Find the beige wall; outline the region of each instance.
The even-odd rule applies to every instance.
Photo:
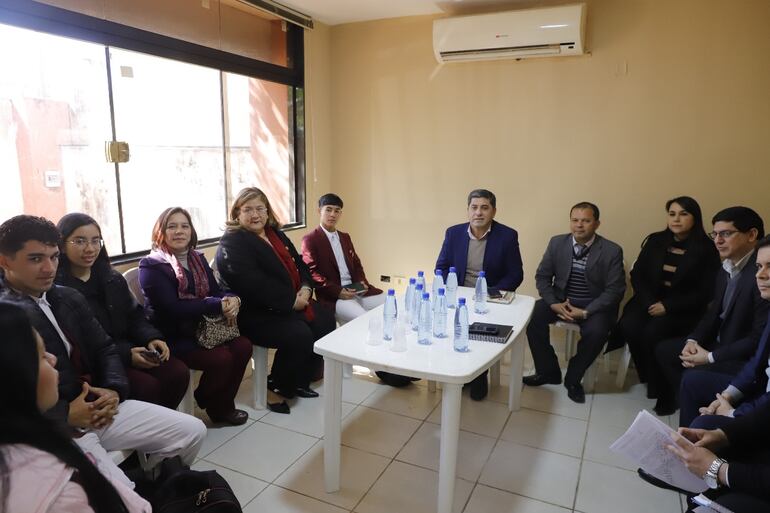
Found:
[[[635,260],[642,237],[665,226],[664,202],[682,193],[697,197],[708,220],[719,209],[736,203],[751,206],[770,222],[770,206],[767,199],[770,165],[770,68],[769,3],[765,0],[718,1],[714,0],[592,0],[588,2],[587,42],[592,55],[583,57],[464,63],[438,66],[432,54],[432,17],[415,17],[335,26],[331,30],[332,98],[332,187],[346,202],[342,230],[350,231],[372,281],[382,274],[413,275],[416,269],[431,270],[447,226],[465,220],[465,196],[471,188],[486,187],[498,194],[498,220],[518,229],[525,269],[524,293],[535,293],[533,275],[549,236],[567,231],[569,206],[581,200],[595,201],[603,211],[601,233],[624,246],[627,262]]]

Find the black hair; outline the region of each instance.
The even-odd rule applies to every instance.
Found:
[[[337,195],[333,193],[329,193],[322,195],[319,199],[318,204],[319,208],[329,205],[333,206],[337,206],[343,209],[343,202],[341,198]]]
[[[55,225],[46,218],[28,215],[18,215],[5,221],[0,227],[0,253],[7,256],[13,255],[23,248],[26,242],[31,241],[38,241],[49,246],[58,246],[61,237]]]
[[[698,203],[694,198],[687,196],[680,196],[675,198],[668,200],[665,207],[667,212],[669,211],[672,204],[676,203],[686,211],[692,215],[694,219],[694,224],[692,230],[692,234],[704,239],[709,238],[703,226],[702,211]],[[665,229],[670,232],[669,228]]]
[[[722,210],[716,213],[712,219],[712,224],[719,222],[732,222],[736,229],[742,232],[747,232],[754,228],[758,231],[757,238],[765,237],[763,219],[751,208],[743,206],[734,206]]]
[[[92,225],[96,226],[101,237],[102,231],[98,223],[89,215],[82,213],[71,213],[62,217],[56,225],[61,235],[60,247],[59,266],[57,272],[57,282],[70,274],[70,267],[71,265],[66,253],[67,238],[77,229],[83,226]],[[91,270],[101,279],[106,279],[111,269],[111,266],[106,248],[102,246]]]
[[[467,205],[470,206],[472,199],[477,198],[481,198],[488,199],[492,207],[496,209],[496,196],[490,191],[486,189],[475,189],[469,193],[467,200]]]
[[[757,250],[764,247],[769,247],[770,245],[770,236],[764,236],[764,237],[758,240],[756,246],[756,250]]]
[[[64,429],[39,411],[37,403],[37,391],[39,368],[39,357],[36,340],[29,317],[19,305],[0,300],[0,331],[3,335],[3,342],[0,346],[0,409],[3,413],[3,420],[0,424],[0,446],[23,444],[49,453],[79,473],[79,481],[87,496],[91,507],[96,513],[123,512],[127,510],[118,493],[112,485],[89,460]],[[8,511],[7,502],[11,469],[9,469],[2,450],[0,452],[0,511]]]
[[[576,204],[571,207],[570,211],[570,215],[576,209],[591,209],[594,216],[594,220],[598,221],[600,218],[600,212],[598,206],[590,202],[584,201]]]

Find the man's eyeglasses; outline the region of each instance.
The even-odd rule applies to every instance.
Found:
[[[84,249],[88,246],[93,246],[97,248],[102,248],[104,245],[104,241],[102,238],[98,238],[88,239],[79,237],[71,240],[67,241],[67,243],[72,245],[79,249]]]
[[[711,239],[714,240],[720,238],[724,240],[728,239],[736,233],[739,233],[739,230],[723,230],[721,231],[713,231],[708,234]]]

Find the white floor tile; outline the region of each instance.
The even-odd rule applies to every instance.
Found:
[[[584,442],[588,423],[585,421],[528,409],[523,409],[512,413],[501,435],[501,439],[520,444],[556,452],[579,458],[582,456]]]
[[[346,510],[322,502],[273,485],[270,485],[243,509],[244,513],[346,513]]]
[[[342,431],[342,444],[365,451],[392,458],[398,453],[421,424],[418,420],[361,406],[359,406],[343,420]]]
[[[354,510],[358,513],[392,513],[396,512],[421,513],[435,513],[437,505],[438,483],[438,473],[433,471],[394,461]],[[453,512],[461,513],[474,484],[460,479],[456,479],[453,506]]]
[[[600,394],[594,398],[593,405],[591,412],[591,420],[593,424],[599,422],[609,425],[628,428],[634,420],[639,412],[644,409],[648,409],[652,413],[651,408],[654,403],[650,400],[646,400],[642,401],[616,395],[604,395]]]
[[[341,489],[337,492],[330,494],[325,492],[324,479],[323,441],[320,441],[306,453],[275,481],[277,485],[320,500],[351,510],[360,500],[379,477],[391,461],[387,458],[347,447],[341,446],[341,466],[340,481]]]
[[[557,506],[500,490],[487,487],[483,485],[477,485],[472,494],[464,513],[568,513],[572,510],[562,508]]]
[[[342,392],[342,401],[354,404],[360,404],[375,391],[387,385],[379,383],[377,378],[372,378],[355,375],[353,377],[343,379]],[[323,381],[311,387],[315,390],[322,396],[324,388]]]
[[[507,442],[501,440],[493,451],[490,459],[483,471],[479,482],[497,488],[509,491],[521,495],[568,508],[572,508],[581,460],[567,456]]]
[[[289,415],[271,412],[262,418],[260,422],[294,431],[318,438],[323,437],[324,431],[324,401],[321,397],[312,399],[298,399],[296,403],[291,408],[291,412]],[[343,420],[355,407],[355,405],[343,402],[341,405]]]
[[[201,471],[215,470],[226,480],[233,490],[238,500],[242,506],[246,504],[270,484],[262,481],[214,464],[204,460],[199,460],[191,467],[192,470]]]
[[[269,413],[269,409],[259,410],[254,409],[254,396],[253,391],[252,378],[250,377],[242,381],[235,399],[236,408],[244,410],[249,414],[249,418],[253,420],[258,420]]]
[[[493,401],[486,400],[480,401],[473,401],[467,394],[463,394],[461,401],[461,408],[460,429],[490,437],[497,438],[503,428],[510,413],[506,405]],[[428,418],[428,422],[440,424],[441,420],[441,405],[439,405]]]
[[[213,451],[238,434],[252,425],[254,421],[249,420],[244,424],[240,426],[223,426],[213,427],[206,416],[204,422],[208,425],[207,434],[204,440],[198,455],[199,458],[204,458]]]
[[[418,419],[423,420],[430,414],[441,399],[441,391],[429,392],[427,388],[413,385],[401,388],[386,386],[380,387],[361,403],[368,407]]]
[[[669,512],[676,512],[681,510],[678,493],[657,488],[641,480],[636,473],[591,462],[584,461],[581,471],[580,479],[575,509],[587,513],[616,513],[620,511],[627,513]]]
[[[594,423],[593,421],[589,423],[585,449],[583,457],[588,460],[633,471],[635,471],[638,466],[630,460],[617,455],[609,450],[609,446],[613,443],[626,431],[627,427],[612,425],[608,423],[599,421]]]
[[[574,403],[567,395],[566,388],[562,385],[542,385],[544,386],[534,387],[524,386],[522,392],[522,406],[531,409],[575,418],[583,420],[588,420],[591,404],[594,398],[592,394],[586,394],[586,402],[583,404]]]
[[[266,481],[271,482],[293,463],[318,440],[315,438],[272,426],[260,422],[256,422],[206,457],[208,461]]]
[[[463,479],[474,482],[477,480],[495,444],[495,439],[464,431],[460,431],[459,437],[456,475]],[[396,458],[397,460],[438,471],[440,451],[440,426],[436,424],[425,423],[418,430]]]

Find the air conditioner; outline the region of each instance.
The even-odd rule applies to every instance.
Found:
[[[503,59],[516,59],[537,57],[579,55],[584,53],[585,16],[586,4],[576,4],[564,6],[532,9],[438,19],[433,22],[433,42],[435,58],[440,62]]]

